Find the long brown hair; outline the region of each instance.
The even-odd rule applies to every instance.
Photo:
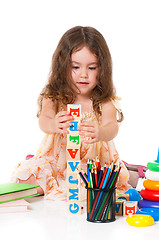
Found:
[[[80,50],[83,46],[87,46],[92,53],[96,55],[98,62],[99,69],[97,78],[97,86],[93,89],[91,98],[93,102],[93,108],[96,113],[100,114],[100,104],[109,100],[115,96],[115,89],[113,85],[112,76],[112,61],[110,52],[106,42],[104,38],[101,33],[94,28],[88,27],[77,26],[70,29],[62,36],[54,53],[52,59],[52,63],[47,85],[43,89],[38,100],[39,106],[39,110],[38,117],[41,111],[43,98],[49,98],[53,100],[56,105],[57,112],[60,104],[66,105],[74,102],[76,98],[76,94],[72,87],[71,67],[71,56],[73,52]]]

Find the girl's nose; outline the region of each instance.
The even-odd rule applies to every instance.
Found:
[[[88,74],[87,69],[83,68],[82,70],[81,68],[81,72],[80,77],[83,78],[88,78]]]

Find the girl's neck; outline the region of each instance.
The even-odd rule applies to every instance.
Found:
[[[90,96],[87,96],[78,94],[77,93],[75,102],[78,103],[87,101],[91,101],[89,97]]]
[[[85,112],[89,112],[93,108],[91,99],[90,99],[87,97],[79,96],[81,97],[77,97],[74,103],[75,104],[81,104],[81,107],[82,113]]]

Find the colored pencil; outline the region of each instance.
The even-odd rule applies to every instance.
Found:
[[[112,194],[108,192],[105,196],[102,203],[101,204],[101,205],[98,212],[96,216],[96,217],[99,221],[101,217],[100,213],[101,215],[101,211],[103,214],[104,208],[106,206],[103,206],[107,204],[105,202],[108,195],[109,193],[110,195]],[[114,176],[110,184],[109,189],[113,188],[115,185],[117,181],[117,179],[121,168],[120,166],[119,171],[116,171]]]
[[[94,172],[95,176],[95,187],[97,187],[97,180],[98,182],[97,175],[97,168],[95,168],[95,174]]]
[[[86,177],[85,176],[82,171],[81,171],[77,168],[79,174],[81,178],[85,184],[86,188],[88,185],[88,181]]]

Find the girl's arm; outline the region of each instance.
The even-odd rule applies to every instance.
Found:
[[[90,137],[90,140],[86,140],[83,142],[88,143],[94,143],[100,141],[109,141],[111,140],[117,135],[118,131],[118,125],[116,117],[116,110],[114,106],[111,101],[110,102],[104,103],[102,106],[102,120],[101,125],[100,127],[98,122],[97,122],[92,125],[92,123],[86,122],[81,123],[78,129],[79,129],[80,133],[78,134],[88,137]]]
[[[65,111],[58,112],[56,115],[55,106],[51,99],[46,99],[44,98],[42,102],[42,108],[41,113],[39,117],[39,126],[42,131],[48,134],[58,133],[62,134],[66,134],[67,132],[67,128],[71,126],[72,125],[70,122],[73,118],[69,114],[69,112]]]
[[[112,103],[111,101],[108,102],[103,104],[102,107],[102,123],[100,127],[99,128],[99,140],[102,141],[109,141],[116,137],[117,133],[118,133],[118,129],[119,129],[117,120],[116,115],[116,109]]]

